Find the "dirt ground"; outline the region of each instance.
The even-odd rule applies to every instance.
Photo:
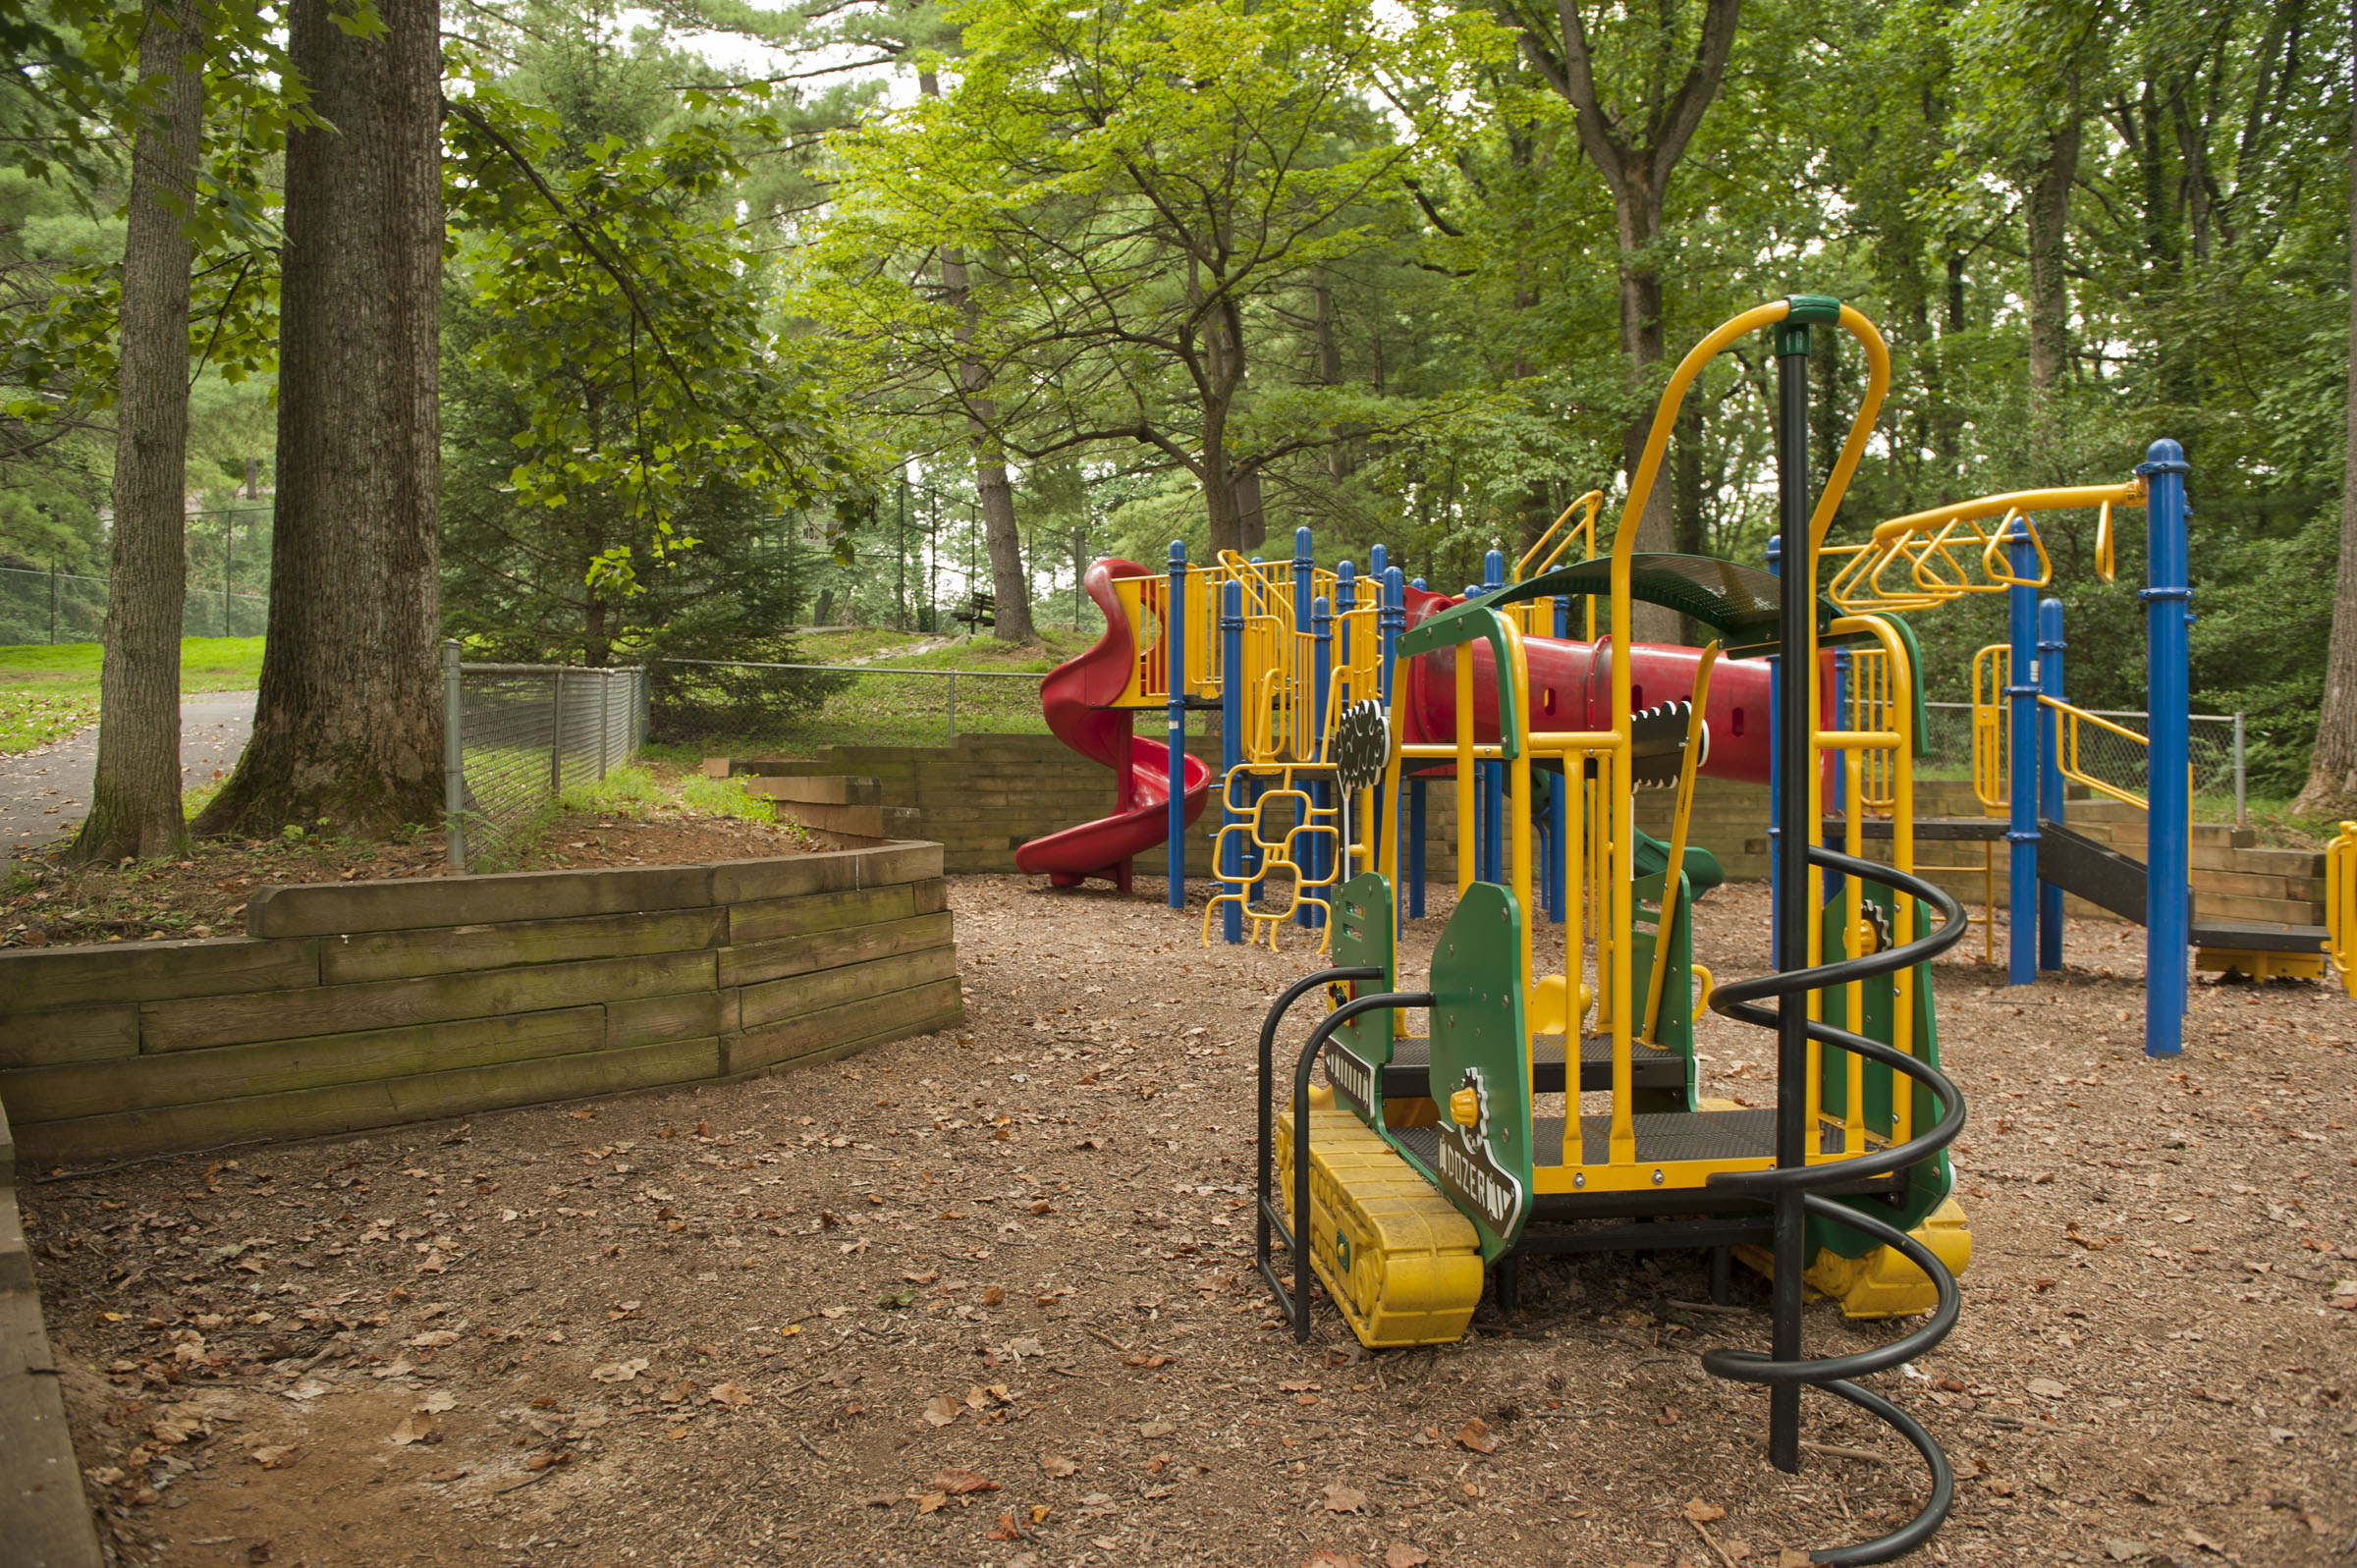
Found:
[[[1298,935],[1284,953],[1197,946],[1197,918],[1138,900],[978,877],[952,883],[970,1023],[780,1077],[69,1175],[29,1187],[29,1221],[91,1491],[121,1562],[184,1565],[958,1563],[1028,1568],[1127,1564],[1756,1565],[1863,1537],[1912,1512],[1921,1474],[1893,1436],[1827,1396],[1808,1399],[1806,1467],[1787,1477],[1766,1465],[1764,1397],[1699,1372],[1705,1347],[1766,1345],[1765,1285],[1738,1270],[1734,1311],[1709,1311],[1699,1254],[1545,1260],[1524,1267],[1523,1311],[1443,1348],[1361,1355],[1327,1306],[1307,1347],[1283,1332],[1250,1264],[1251,1048],[1267,998],[1318,962]],[[2069,974],[2018,992],[1965,961],[1939,970],[1943,1047],[1974,1108],[1957,1160],[1976,1243],[1959,1329],[1928,1362],[1873,1380],[1927,1421],[1968,1479],[1928,1561],[2342,1564],[2357,1539],[2357,1010],[2317,986],[2199,987],[2180,1060],[2142,1057],[2139,932],[2074,924]],[[1765,967],[1766,892],[1737,885],[1700,905],[1696,952],[1724,979]],[[1771,1037],[1711,1017],[1700,1034],[1713,1094],[1763,1099]],[[1890,1334],[1812,1308],[1812,1351],[1864,1347]],[[1411,965],[1428,953],[1438,919],[1413,929]]]
[[[120,865],[73,866],[55,845],[19,857],[0,894],[0,948],[211,937],[243,933],[245,905],[254,889],[266,885],[444,876],[446,845],[437,832],[391,842],[313,836],[260,839],[196,839],[183,858],[131,861]],[[661,803],[640,818],[559,813],[519,852],[511,869],[520,871],[680,863],[785,855],[822,848],[796,827],[697,812],[675,803]]]

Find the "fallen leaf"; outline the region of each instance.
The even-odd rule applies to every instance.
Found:
[[[714,1386],[706,1396],[708,1401],[722,1404],[733,1409],[740,1409],[753,1403],[753,1395],[733,1382],[723,1382]]]
[[[1727,1516],[1724,1507],[1695,1499],[1686,1503],[1682,1509],[1685,1519],[1698,1524],[1705,1524],[1722,1520]]]
[[[1469,1450],[1486,1455],[1496,1451],[1500,1441],[1490,1433],[1483,1419],[1477,1416],[1467,1420],[1456,1435],[1455,1441]]]
[[[1051,1477],[1064,1478],[1074,1475],[1079,1467],[1074,1462],[1063,1455],[1041,1455],[1039,1465],[1042,1472]]]
[[[438,1389],[425,1394],[419,1401],[418,1408],[429,1413],[442,1413],[456,1408],[458,1401],[455,1395],[445,1390]]]
[[[299,1448],[291,1444],[265,1446],[252,1450],[248,1456],[250,1462],[266,1470],[286,1468],[294,1463],[299,1456]]]
[[[1408,1542],[1397,1542],[1388,1548],[1384,1558],[1384,1568],[1422,1568],[1431,1561],[1429,1555],[1420,1548]]]
[[[394,1430],[388,1440],[394,1445],[403,1446],[428,1440],[433,1436],[434,1429],[431,1414],[421,1411],[411,1411]]]
[[[1320,1547],[1312,1551],[1303,1568],[1361,1568],[1360,1560],[1357,1556],[1339,1552],[1331,1548]]]
[[[2040,1378],[2030,1379],[2026,1385],[2027,1391],[2036,1396],[2048,1399],[2062,1399],[2068,1397],[2070,1390],[2063,1384],[2051,1379]]]
[[[1022,1539],[1022,1533],[1012,1514],[1001,1514],[992,1530],[986,1533],[985,1539],[994,1541],[1013,1541]]]
[[[1000,1485],[972,1471],[959,1468],[947,1468],[940,1472],[931,1483],[933,1488],[951,1495],[960,1495],[1001,1489]]]
[[[430,1330],[418,1334],[406,1341],[407,1345],[415,1348],[442,1348],[456,1343],[461,1336],[452,1330]]]
[[[1326,1510],[1340,1513],[1355,1513],[1363,1511],[1367,1500],[1367,1494],[1338,1482],[1329,1485],[1324,1491]]]
[[[650,1365],[646,1358],[632,1358],[627,1361],[602,1365],[592,1369],[590,1375],[594,1379],[604,1382],[622,1382],[633,1379]]]
[[[1006,1298],[1006,1290],[1000,1286],[995,1285],[986,1287],[981,1302],[986,1308],[1003,1304]]]
[[[1151,1439],[1167,1435],[1177,1430],[1176,1424],[1172,1421],[1157,1419],[1141,1424],[1138,1430],[1141,1437]]]
[[[958,1405],[951,1397],[946,1395],[934,1395],[926,1404],[922,1412],[924,1421],[933,1427],[945,1427],[954,1423],[957,1417]]]
[[[948,1498],[946,1493],[939,1491],[931,1491],[920,1494],[917,1499],[919,1513],[928,1514],[937,1511],[946,1505]]]

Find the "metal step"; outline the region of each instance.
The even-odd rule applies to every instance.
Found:
[[[1385,1068],[1383,1093],[1386,1100],[1433,1098],[1429,1068],[1429,1040],[1423,1036],[1395,1041],[1393,1061]],[[1686,1057],[1679,1054],[1635,1041],[1631,1049],[1632,1086],[1637,1089],[1684,1089],[1687,1079]],[[1565,1043],[1562,1035],[1537,1035],[1530,1040],[1533,1094],[1565,1093]],[[1586,1092],[1612,1089],[1612,1041],[1607,1035],[1589,1034],[1582,1037],[1579,1088]]]

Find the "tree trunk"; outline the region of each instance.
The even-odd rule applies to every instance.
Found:
[[[2318,730],[2308,781],[2293,809],[2300,814],[2337,818],[2357,814],[2357,237],[2351,246],[2351,355],[2347,391],[2347,434],[2334,602]],[[2352,222],[2357,224],[2357,104],[2353,104],[2350,205]],[[2352,23],[2353,41],[2357,41],[2357,22]]]
[[[1635,179],[1616,182],[1615,195],[1621,254],[1618,294],[1619,333],[1635,387],[1651,386],[1651,368],[1666,359],[1661,280],[1650,259],[1650,248],[1659,238],[1663,203],[1640,171]],[[1637,524],[1636,550],[1663,553],[1674,548],[1673,477],[1668,472],[1658,475]],[[1631,641],[1672,643],[1682,638],[1681,617],[1665,607],[1641,602],[1632,606]],[[1623,431],[1623,468],[1633,481],[1656,414],[1654,401],[1646,399]]]
[[[2031,187],[2025,211],[2030,299],[2030,413],[2032,460],[2040,478],[2051,478],[2058,456],[2058,390],[2067,366],[2070,303],[2066,266],[2070,196],[2080,151],[2082,122],[2074,83],[2067,91],[2063,124],[2056,130]]]
[[[1005,641],[1028,641],[1034,636],[1028,577],[1024,568],[1013,486],[990,428],[996,417],[995,400],[984,395],[989,379],[987,366],[978,358],[964,357],[958,368],[967,417],[969,454],[974,460],[981,516],[993,581],[995,638]],[[969,270],[961,247],[950,246],[943,251],[943,284],[960,314],[954,339],[961,348],[972,344],[978,333],[981,309],[971,295]],[[919,74],[919,92],[928,97],[940,96],[937,73],[926,69]]]
[[[200,832],[259,835],[322,820],[347,833],[377,834],[440,818],[443,731],[438,662],[438,340],[443,231],[439,125],[441,60],[436,0],[377,0],[386,32],[371,40],[343,31],[332,0],[295,0],[289,24],[290,57],[310,86],[313,106],[336,130],[293,132],[287,153],[278,446],[268,634],[253,733],[233,779],[199,820]]]
[[[201,69],[192,56],[200,43],[192,0],[155,0],[146,7],[139,52],[143,79],[167,78],[153,119],[142,121],[135,135],[123,280],[110,586],[101,676],[101,725],[90,809],[71,851],[75,859],[100,861],[176,852],[188,838],[181,792],[179,687],[186,569],[185,544],[192,245],[184,225],[194,191],[202,108]]]

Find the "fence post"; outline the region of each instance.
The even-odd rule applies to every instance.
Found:
[[[2236,824],[2241,825],[2247,824],[2246,764],[2246,737],[2245,715],[2238,711],[2233,717],[2232,744],[2233,748],[2233,787]]]
[[[460,644],[455,640],[445,640],[442,645],[445,733],[444,757],[446,833],[446,870],[455,875],[466,871],[466,848],[462,819],[464,800],[463,761],[464,755],[463,719],[463,675],[460,660]]]
[[[58,606],[57,571],[54,559],[49,573],[49,644],[55,646],[58,640]]]
[[[956,687],[957,672],[951,671],[948,675],[948,714],[950,740],[954,745],[957,735],[957,710]]]
[[[598,768],[598,780],[602,783],[607,776],[611,730],[611,692],[614,671],[608,670],[600,674],[600,715],[596,744]]]
[[[561,788],[562,701],[566,671],[561,667],[552,672],[552,731],[550,747],[550,793],[552,800]]]

